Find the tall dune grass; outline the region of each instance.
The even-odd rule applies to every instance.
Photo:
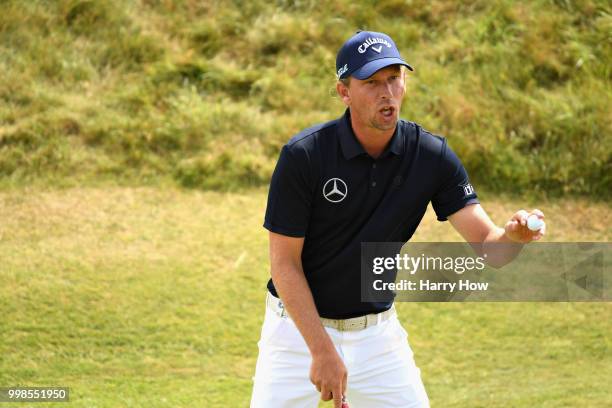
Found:
[[[230,190],[267,183],[280,147],[294,133],[307,126],[339,116],[344,108],[333,94],[335,52],[358,27],[387,32],[396,40],[405,58],[417,68],[410,78],[402,116],[447,137],[466,165],[475,184],[493,191],[532,192],[609,198],[611,189],[612,116],[610,112],[612,49],[612,13],[609,2],[592,0],[519,2],[514,0],[483,1],[402,0],[317,2],[311,1],[175,1],[3,0],[0,9],[0,186],[35,183],[86,184],[106,179],[131,184],[154,183],[165,179],[187,187]]]

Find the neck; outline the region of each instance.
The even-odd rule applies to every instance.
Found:
[[[394,134],[395,128],[387,130],[381,130],[358,122],[352,114],[351,116],[351,126],[356,137],[366,152],[372,157],[377,158],[382,153]]]

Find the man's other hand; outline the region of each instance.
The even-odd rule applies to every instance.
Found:
[[[342,408],[342,398],[346,391],[348,374],[344,363],[335,349],[313,356],[310,372],[310,380],[316,386],[317,391],[321,393],[321,399],[324,401],[334,400],[334,408]]]
[[[518,243],[527,243],[538,240],[544,236],[546,232],[546,225],[544,222],[541,228],[535,231],[528,228],[528,218],[531,216],[535,216],[543,222],[544,216],[543,212],[537,209],[532,210],[534,211],[528,212],[525,210],[521,210],[515,213],[505,225],[504,227],[506,236],[511,240]]]

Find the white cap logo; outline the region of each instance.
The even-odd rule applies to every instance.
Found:
[[[365,53],[370,46],[372,46],[372,49],[378,53],[381,53],[382,49],[382,45],[384,45],[391,49],[391,44],[386,40],[387,39],[374,37],[374,38],[371,37],[367,39],[358,47],[358,52],[361,54]],[[383,44],[379,46],[378,47],[374,47],[375,44]]]

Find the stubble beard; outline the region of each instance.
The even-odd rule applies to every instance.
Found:
[[[375,113],[374,117],[371,118],[370,122],[370,126],[378,130],[382,131],[386,131],[394,129],[397,125],[398,120],[397,115],[397,113],[395,113],[396,117],[394,121],[391,123],[382,123],[378,121],[376,117],[377,113]]]
[[[372,120],[370,124],[372,125],[370,126],[378,130],[385,131],[390,130],[395,128],[397,124],[397,119],[394,123],[384,124],[379,123],[375,120]]]
[[[401,103],[397,104],[390,104],[394,106],[394,121],[385,123],[379,120],[377,116],[379,111],[374,112],[374,114],[370,120],[370,126],[377,130],[384,131],[394,130],[396,128],[399,118],[399,114],[401,107]]]

